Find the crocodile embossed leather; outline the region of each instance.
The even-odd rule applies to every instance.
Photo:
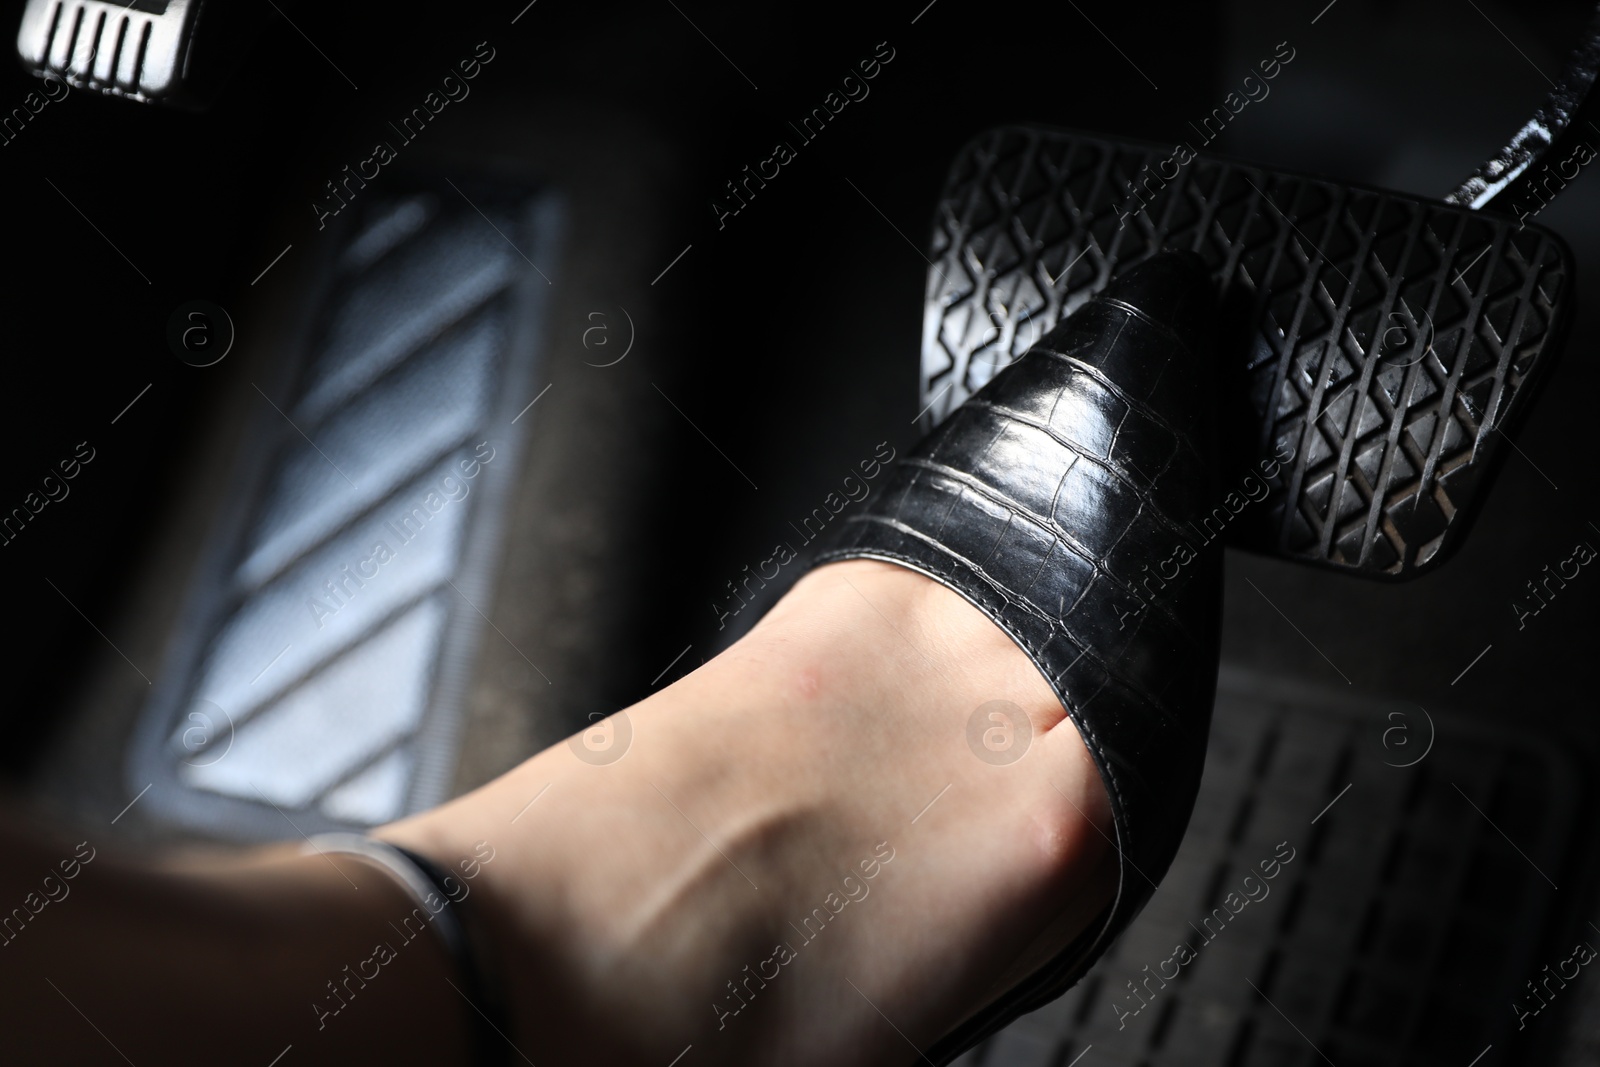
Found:
[[[1206,267],[1192,252],[1158,254],[1125,274],[986,384],[889,471],[884,487],[839,529],[818,562],[864,557],[896,562],[934,578],[969,600],[1012,637],[1050,681],[1101,771],[1110,799],[1122,861],[1121,888],[1104,921],[1012,995],[973,1019],[939,1046],[948,1056],[1067,989],[1141,909],[1177,851],[1194,802],[1205,756],[1219,657],[1221,547],[1193,525],[1211,509],[1215,488],[1214,378],[1208,347],[1215,295]]]

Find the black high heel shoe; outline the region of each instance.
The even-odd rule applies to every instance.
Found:
[[[1152,258],[1117,280],[984,386],[892,469],[882,491],[842,527],[817,564],[853,558],[885,559],[915,569],[961,594],[1012,637],[1050,681],[1101,773],[1112,807],[1121,872],[1116,898],[1097,922],[1045,967],[941,1040],[927,1055],[940,1065],[1073,985],[1139,913],[1175,856],[1192,810],[1203,767],[1217,673],[1221,586],[1220,546],[1190,524],[1211,509],[1216,447],[1208,345],[1216,294],[1203,262],[1191,252],[1168,252]]]

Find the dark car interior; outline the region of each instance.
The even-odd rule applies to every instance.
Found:
[[[377,825],[442,802],[597,724],[726,649],[799,577],[816,536],[874,486],[868,471],[927,429],[927,332],[939,323],[935,219],[955,159],[994,128],[1024,123],[1164,146],[1188,139],[1227,159],[1432,199],[1445,196],[1527,123],[1591,28],[1593,4],[1471,0],[1216,2],[1157,9],[1088,1],[994,9],[954,0],[887,5],[738,5],[698,2],[319,5],[258,0],[185,0],[33,0],[3,6],[19,52],[0,85],[0,153],[10,209],[0,575],[11,605],[3,773],[11,801],[58,825],[91,826],[133,852],[184,841],[253,843]],[[1600,187],[1582,166],[1600,147],[1584,111],[1572,134],[1596,147],[1519,201],[1484,209],[1555,234],[1571,253],[1564,330],[1473,504],[1471,538],[1404,582],[1228,549],[1218,698],[1200,799],[1178,860],[1147,910],[1085,982],[964,1054],[969,1065],[1588,1064],[1600,1055],[1600,988],[1592,977],[1539,985],[1579,942],[1600,943],[1589,770],[1600,757],[1594,693],[1596,489],[1582,441],[1597,388]],[[1196,964],[1153,990],[1145,970],[1282,840],[1295,846],[1269,893],[1208,928]],[[1228,99],[1228,122],[1199,126]]]

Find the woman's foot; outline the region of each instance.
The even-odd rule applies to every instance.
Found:
[[[1084,745],[1043,676],[1010,638],[958,595],[907,568],[854,559],[813,570],[738,644],[590,737],[603,755],[579,742],[557,745],[453,803],[381,830],[378,835],[448,862],[494,850],[471,888],[495,935],[519,1049],[538,1063],[668,1063],[692,1043],[692,1063],[909,1063],[965,1018],[1037,970],[1102,915],[1114,895],[1118,870],[1107,795]]]

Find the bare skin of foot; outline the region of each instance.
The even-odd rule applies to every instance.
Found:
[[[600,765],[562,743],[449,804],[375,831],[455,872],[466,913],[486,931],[508,999],[508,1063],[641,1065],[704,1064],[908,1064],[964,1019],[1008,991],[1099,920],[1119,876],[1107,798],[1082,741],[1042,676],[1008,637],[956,594],[895,564],[854,560],[813,570],[735,647],[626,712],[632,739],[620,760]],[[467,1063],[481,1016],[468,982],[393,873],[366,857],[290,844],[138,855],[105,823],[76,846],[40,833],[0,807],[0,936],[0,1018],[8,1064]],[[986,718],[993,701],[1007,701],[1032,738],[1013,733],[1003,759],[968,735],[1001,728]]]
[[[1012,641],[961,597],[919,574],[892,564],[856,559],[811,571],[744,639],[698,670],[626,711],[632,741],[621,760],[598,766],[559,744],[470,794],[376,833],[452,866],[487,841],[495,856],[473,881],[474,900],[495,935],[518,1049],[536,1063],[665,1063],[692,1044],[694,1064],[910,1064],[944,1033],[1032,973],[1095,921],[1113,897],[1118,871],[1108,799],[1084,744],[1043,677]],[[982,759],[967,739],[973,712],[991,701],[1008,701],[1024,711],[1033,734],[1020,760]]]

